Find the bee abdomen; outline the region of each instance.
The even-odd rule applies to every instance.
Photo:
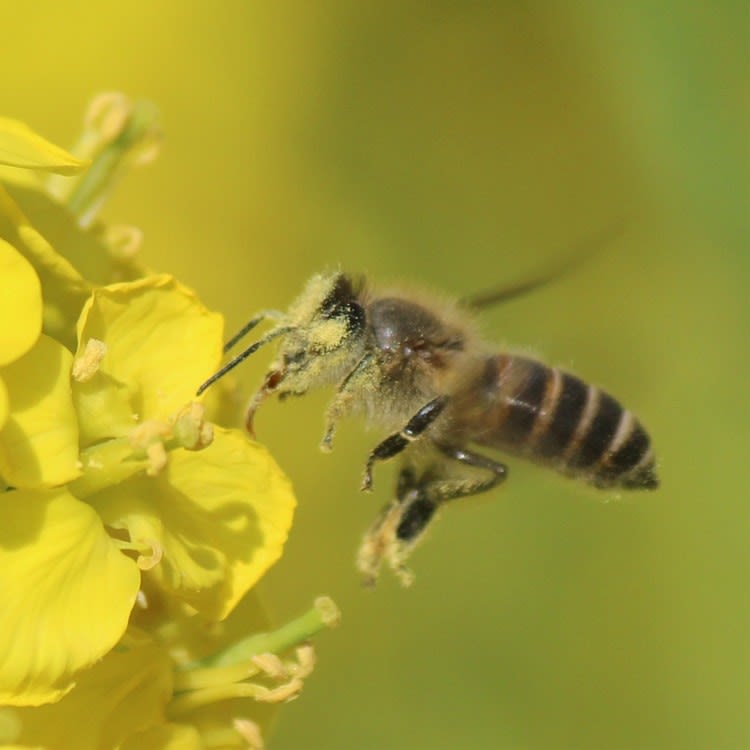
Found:
[[[493,369],[498,400],[486,419],[494,422],[492,433],[482,440],[557,468],[564,473],[582,478],[600,487],[617,486],[636,489],[653,489],[659,486],[649,436],[635,417],[610,395],[576,377],[527,358],[501,354],[488,361],[488,370]]]

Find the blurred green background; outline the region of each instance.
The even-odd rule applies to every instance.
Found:
[[[750,528],[748,480],[749,177],[747,8],[741,3],[453,2],[92,2],[3,4],[5,74],[0,81],[4,115],[19,117],[60,144],[72,143],[91,94],[115,88],[159,104],[167,139],[159,162],[127,179],[104,211],[107,221],[135,223],[145,231],[144,260],[190,284],[236,328],[256,309],[285,306],[313,271],[338,267],[460,294],[548,269],[585,237],[627,216],[628,229],[578,272],[543,291],[485,315],[482,330],[499,345],[534,352],[611,390],[640,415],[655,439],[663,487],[658,493],[608,498],[519,461],[510,461],[511,480],[492,496],[451,507],[412,559],[418,580],[410,591],[385,576],[375,591],[362,590],[352,562],[361,534],[389,495],[392,467],[377,471],[375,497],[357,492],[363,458],[379,436],[347,422],[332,456],[318,453],[326,393],[263,408],[256,426],[296,485],[300,507],[287,552],[262,585],[271,610],[282,620],[307,607],[317,593],[331,594],[344,611],[342,628],[319,638],[319,665],[300,699],[282,710],[271,750],[498,748],[504,750],[743,750],[750,747]],[[268,359],[260,355],[237,375],[246,390],[256,385]]]

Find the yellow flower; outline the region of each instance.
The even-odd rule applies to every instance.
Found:
[[[0,478],[7,486],[35,488],[55,486],[77,477],[78,435],[68,379],[71,356],[60,344],[45,336],[41,336],[43,307],[40,280],[32,265],[11,244],[0,238],[0,278],[4,287],[0,298]],[[8,122],[0,119],[0,159],[12,152],[3,136],[3,124]],[[25,159],[32,162],[33,151]]]
[[[60,673],[92,664],[115,643],[124,628],[129,610],[109,612],[104,627],[92,630],[90,640],[79,639],[67,650],[56,649],[42,639],[36,622],[42,613],[56,617],[59,630],[73,633],[92,613],[89,591],[104,579],[118,589],[123,583],[123,570],[132,566],[107,539],[95,514],[63,489],[49,489],[78,477],[78,429],[69,381],[72,355],[54,340],[42,334],[43,307],[40,278],[32,265],[5,239],[0,239],[0,277],[3,287],[0,297],[0,480],[16,491],[4,493],[0,507],[0,565],[4,573],[0,655],[0,701],[34,704],[58,698],[70,687]],[[80,169],[83,164],[15,121],[0,118],[0,162],[10,166],[69,172]],[[5,193],[0,186],[0,215],[6,223],[18,219]],[[130,599],[135,597],[137,580],[131,574]],[[74,578],[62,597],[59,582]],[[20,235],[32,236],[34,232],[24,225]],[[120,623],[113,629],[107,625],[119,617]]]
[[[0,588],[12,602],[0,624],[0,679],[0,700],[18,705],[33,705],[58,698],[72,687],[78,671],[92,664],[112,647],[124,631],[140,583],[139,568],[165,591],[183,599],[210,619],[223,619],[281,553],[291,522],[295,502],[289,485],[264,449],[235,432],[217,429],[212,444],[205,446],[207,434],[184,407],[200,382],[215,368],[221,353],[222,320],[205,309],[193,294],[166,275],[96,289],[78,320],[79,345],[74,367],[73,400],[81,427],[82,475],[67,487],[46,493],[12,492],[0,507],[0,526],[6,535],[0,560]],[[22,529],[30,529],[23,543],[12,545]],[[60,369],[63,375],[71,370],[71,356]],[[100,342],[92,359],[89,343]],[[29,580],[40,581],[28,595]],[[164,458],[154,466],[154,455]],[[70,422],[77,424],[71,407]]]
[[[87,113],[85,127],[76,149],[81,158],[77,158],[50,144],[21,124],[0,118],[0,236],[15,247],[32,264],[40,279],[43,293],[44,331],[72,350],[75,346],[75,322],[94,285],[138,278],[147,272],[134,255],[140,243],[140,233],[132,227],[103,225],[96,222],[97,213],[111,189],[129,167],[151,161],[157,152],[159,135],[154,108],[147,103],[132,103],[122,95],[108,94],[95,98]],[[29,169],[44,171],[44,178]]]
[[[189,608],[170,601],[147,601],[134,614],[134,619],[157,635],[153,638],[146,629],[131,626],[121,644],[91,668],[81,674],[75,687],[57,703],[35,707],[0,709],[0,747],[4,742],[62,750],[99,750],[103,748],[170,750],[211,747],[248,748],[252,739],[260,740],[261,727],[270,719],[270,707],[296,695],[313,666],[311,645],[299,645],[324,628],[337,625],[338,612],[329,600],[318,601],[312,609],[277,630],[235,640],[249,626],[262,627],[263,617],[256,599],[248,597],[233,624],[229,620],[224,627],[210,629]],[[198,662],[195,658],[208,652],[209,656]]]
[[[0,371],[8,392],[8,411],[0,436],[0,476],[7,485],[19,488],[53,487],[72,480],[79,475],[78,460],[78,427],[72,401],[69,377],[72,356],[61,344],[43,334],[27,353]]]
[[[325,603],[273,633],[259,633],[258,600],[246,594],[282,553],[296,503],[289,483],[265,449],[238,432],[216,427],[206,420],[204,404],[192,400],[197,386],[217,368],[222,354],[223,320],[200,303],[195,294],[167,275],[150,275],[133,259],[138,230],[98,225],[94,219],[103,197],[128,165],[151,158],[157,137],[152,107],[109,94],[94,101],[74,158],[18,123],[0,118],[0,486],[0,698],[0,748],[147,748],[253,747],[259,745],[263,716],[248,710],[248,703],[283,701],[296,695],[313,664],[311,647],[293,649],[335,618],[334,606]]]
[[[139,586],[137,566],[122,554],[114,541],[108,536],[95,512],[64,489],[48,490],[21,490],[6,494],[0,507],[0,588],[3,592],[3,606],[0,618],[0,703],[16,705],[35,705],[60,699],[73,685],[72,674],[96,662],[117,643],[125,629]]]
[[[110,652],[92,668],[80,674],[76,686],[59,702],[32,708],[4,709],[9,719],[5,737],[0,736],[0,741],[14,742],[26,746],[50,748],[57,750],[98,750],[102,748],[117,748],[127,736],[138,733],[162,719],[163,708],[172,692],[172,670],[167,652],[149,639],[144,637],[138,642]]]
[[[265,450],[236,432],[214,428],[212,445],[197,445],[201,450],[186,450],[182,440],[194,441],[184,409],[202,380],[215,369],[221,356],[222,322],[218,315],[208,312],[188,290],[166,275],[97,289],[80,317],[78,359],[85,357],[89,341],[102,341],[105,352],[95,373],[73,386],[82,433],[84,475],[72,486],[73,492],[85,497],[109,527],[123,531],[158,585],[189,602],[206,616],[223,619],[240,598],[279,557],[291,523],[294,501],[291,489]],[[159,564],[151,566],[152,557],[159,557]],[[125,480],[122,471],[134,475]],[[118,451],[110,461],[110,451]]]
[[[42,312],[41,290],[38,278],[30,264],[8,243],[0,240],[0,277],[8,288],[0,298],[0,366],[4,366],[23,355],[31,348],[41,332]]]

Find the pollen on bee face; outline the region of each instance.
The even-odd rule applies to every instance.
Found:
[[[336,349],[341,343],[347,332],[346,324],[339,320],[332,319],[321,323],[314,329],[315,340],[321,350],[329,350]]]
[[[330,275],[321,274],[317,274],[309,279],[302,293],[290,306],[288,315],[291,320],[310,320],[318,310],[321,302],[330,290],[332,286],[334,277]]]

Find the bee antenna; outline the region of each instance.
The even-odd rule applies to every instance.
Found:
[[[267,343],[293,330],[294,326],[282,326],[271,330],[264,336],[237,355],[203,383],[199,387],[196,392],[196,396],[200,396],[205,390],[222,377]]]
[[[266,319],[279,320],[283,315],[280,311],[274,310],[265,310],[258,313],[252,318],[234,335],[224,344],[223,350],[225,354],[230,350],[243,338],[261,322]]]

